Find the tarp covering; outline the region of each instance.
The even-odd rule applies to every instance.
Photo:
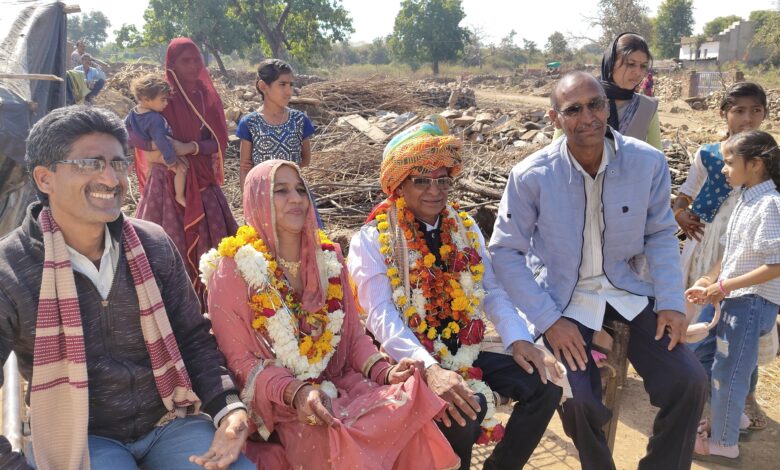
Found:
[[[0,237],[14,228],[22,221],[25,208],[34,196],[32,185],[24,170],[25,142],[30,129],[35,122],[52,110],[65,105],[66,90],[64,82],[20,79],[16,78],[0,78]],[[0,74],[49,74],[64,78],[68,62],[66,54],[66,20],[63,3],[54,1],[2,0],[0,4]]]
[[[68,61],[66,54],[66,20],[63,3],[55,1],[5,0],[2,4],[0,14],[0,74],[49,74],[64,77]],[[24,155],[24,141],[31,125],[50,111],[65,104],[65,82],[0,78],[0,158],[6,157],[22,163]],[[31,101],[37,103],[37,107],[33,112],[28,105]]]

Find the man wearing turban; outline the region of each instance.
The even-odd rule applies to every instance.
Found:
[[[447,199],[454,179],[461,171],[461,141],[449,134],[445,119],[433,115],[430,120],[412,127],[395,137],[385,148],[379,181],[388,198],[371,211],[366,223],[351,241],[348,267],[355,284],[359,301],[367,314],[366,325],[385,351],[395,362],[408,357],[425,364],[424,377],[429,387],[449,404],[438,418],[440,428],[461,459],[461,469],[469,468],[473,443],[499,442],[485,464],[484,469],[519,469],[528,460],[543,434],[561,395],[561,389],[547,381],[548,368],[557,377],[557,364],[533,346],[527,324],[494,276],[482,233],[472,218]],[[517,400],[505,430],[493,413],[502,400]],[[485,337],[486,320],[490,320],[501,338],[492,344],[497,352],[484,351],[489,342]]]

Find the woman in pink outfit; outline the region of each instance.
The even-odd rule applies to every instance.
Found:
[[[243,391],[242,399],[250,409],[255,439],[247,442],[246,453],[262,469],[443,469],[457,467],[460,462],[433,421],[446,404],[428,389],[418,373],[419,365],[408,359],[392,366],[380,355],[360,323],[339,248],[318,231],[312,203],[298,167],[288,161],[271,160],[254,167],[247,176],[244,193],[244,214],[249,227],[240,228],[237,236],[222,241],[218,253],[210,252],[200,263],[209,288],[208,305],[217,341]]]

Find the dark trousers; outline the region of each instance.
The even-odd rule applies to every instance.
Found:
[[[604,322],[616,319],[630,325],[630,338],[628,349],[628,359],[642,378],[652,406],[660,408],[653,425],[653,434],[648,443],[646,456],[639,462],[638,469],[643,470],[663,470],[690,469],[697,427],[709,388],[708,378],[700,363],[689,349],[683,345],[676,346],[672,351],[668,351],[669,338],[666,333],[661,340],[655,341],[657,317],[654,311],[654,301],[650,301],[648,307],[629,323],[608,304]],[[602,428],[611,418],[611,411],[602,404],[600,373],[589,353],[586,371],[571,371],[564,360],[574,398],[566,400],[559,410],[565,432],[573,441],[578,450],[582,470],[607,470],[615,468]],[[589,352],[594,331],[570,319],[580,330]]]
[[[505,397],[509,397],[516,401],[507,425],[504,439],[497,444],[492,454],[486,461],[483,468],[487,470],[500,469],[519,469],[523,467],[532,454],[542,437],[561,397],[562,390],[551,383],[542,384],[537,372],[529,374],[519,367],[511,356],[487,352],[481,352],[473,366],[483,369],[483,379],[491,389]],[[481,411],[476,421],[468,420],[466,426],[462,427],[455,424],[448,429],[440,425],[441,430],[461,459],[461,470],[467,470],[470,466],[472,448],[481,433],[480,424],[484,418],[486,403],[483,396],[479,395]]]

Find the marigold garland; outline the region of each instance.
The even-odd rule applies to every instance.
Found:
[[[328,280],[326,303],[317,313],[303,310],[300,299],[284,276],[284,272],[269,252],[264,242],[251,226],[241,226],[234,237],[225,237],[219,244],[217,249],[204,254],[200,261],[201,277],[207,283],[222,257],[234,257],[240,273],[254,293],[250,296],[248,304],[254,315],[251,327],[269,337],[281,364],[291,370],[298,379],[318,383],[318,379],[327,366],[341,338],[341,328],[344,320],[343,301],[343,289],[341,281],[341,265],[335,251],[335,246],[322,231],[318,232],[322,251],[318,255],[318,266]],[[333,396],[334,386],[328,382],[321,382],[322,390]],[[310,327],[312,334],[304,333],[301,328],[304,324]]]
[[[503,426],[494,418],[495,406],[492,390],[482,381],[482,370],[473,366],[480,350],[480,344],[484,336],[484,325],[480,306],[485,294],[482,284],[484,266],[480,253],[479,235],[472,229],[474,222],[466,212],[459,212],[456,204],[449,204],[441,213],[441,245],[438,256],[443,266],[437,265],[437,258],[429,249],[411,211],[406,210],[405,199],[399,198],[394,201],[399,226],[405,238],[409,252],[409,292],[406,291],[393,249],[393,237],[387,213],[391,206],[387,206],[376,215],[380,246],[387,268],[387,275],[393,290],[393,300],[404,320],[428,351],[438,359],[443,367],[460,373],[474,391],[485,395],[489,406],[483,424],[482,440],[498,442],[503,435]],[[457,350],[454,356],[442,340],[450,344],[457,343]]]

